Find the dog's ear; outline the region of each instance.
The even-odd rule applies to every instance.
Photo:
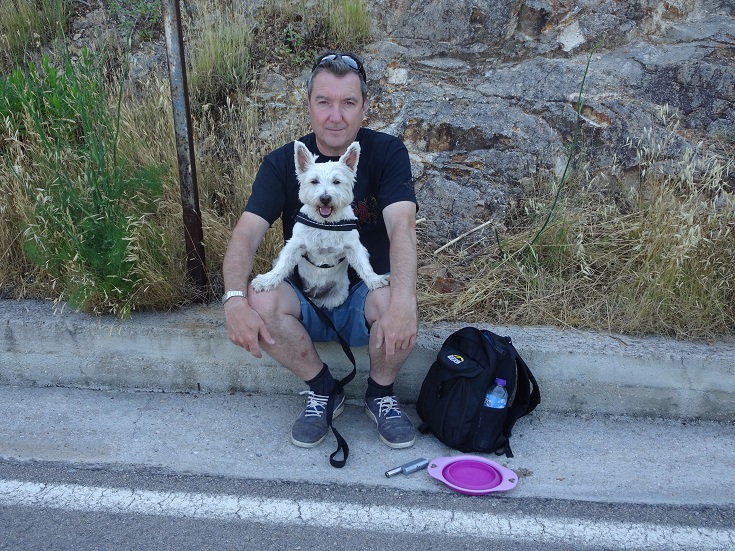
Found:
[[[306,145],[297,140],[294,143],[294,157],[297,175],[301,175],[308,169],[310,165],[314,163],[314,156],[308,149]]]
[[[347,150],[340,158],[340,162],[344,163],[353,173],[356,173],[358,163],[361,150],[359,142],[355,141],[349,146]]]

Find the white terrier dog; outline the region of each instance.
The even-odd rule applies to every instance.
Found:
[[[297,266],[303,285],[303,292],[318,306],[330,309],[342,304],[348,296],[348,264],[352,266],[371,291],[389,284],[389,275],[376,275],[369,262],[369,254],[359,239],[356,218],[351,207],[355,179],[361,149],[358,142],[353,142],[339,160],[316,164],[316,158],[302,142],[294,141],[296,173],[299,183],[299,199],[303,205],[296,218],[292,236],[286,243],[276,259],[272,270],[254,278],[251,284],[256,292],[275,289]]]

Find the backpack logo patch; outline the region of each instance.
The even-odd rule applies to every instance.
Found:
[[[464,362],[464,358],[460,355],[455,354],[451,354],[447,356],[448,360],[458,365]]]

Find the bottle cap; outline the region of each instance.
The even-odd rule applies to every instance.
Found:
[[[507,385],[507,381],[505,379],[497,378],[496,378],[495,382],[497,385],[505,387]]]

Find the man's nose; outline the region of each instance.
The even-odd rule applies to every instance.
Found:
[[[339,105],[334,105],[329,108],[328,116],[330,120],[337,121],[342,119],[341,109],[340,109]]]

